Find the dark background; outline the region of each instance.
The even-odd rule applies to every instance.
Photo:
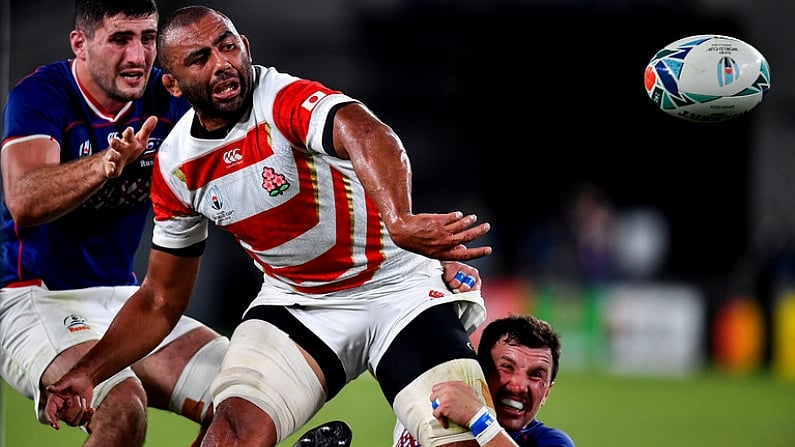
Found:
[[[732,293],[733,287],[757,289],[764,266],[786,249],[792,234],[791,123],[787,113],[792,94],[786,17],[792,6],[759,0],[752,7],[738,1],[572,1],[568,2],[470,1],[285,1],[205,2],[224,11],[250,39],[255,62],[328,84],[364,101],[401,135],[414,165],[414,211],[448,212],[457,209],[476,213],[494,227],[486,241],[495,247],[495,254],[476,263],[485,279],[522,276],[532,281],[536,265],[535,246],[527,240],[543,223],[561,220],[574,190],[585,183],[602,189],[617,210],[651,208],[665,216],[669,236],[666,255],[654,277],[698,284],[713,305]],[[753,43],[769,60],[772,73],[771,93],[754,113],[727,123],[701,125],[677,120],[657,110],[646,95],[642,82],[646,62],[664,45],[685,36],[705,33],[728,34]],[[8,88],[38,65],[71,56],[67,38],[72,22],[71,2],[32,0],[2,3],[3,77],[0,87]],[[201,279],[190,312],[214,325],[231,324],[258,289],[259,273],[227,236],[214,230],[205,257]],[[162,16],[190,2],[159,1]],[[138,267],[145,272],[145,250]]]

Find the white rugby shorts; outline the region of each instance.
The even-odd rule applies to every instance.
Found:
[[[15,390],[34,401],[40,421],[44,421],[42,408],[47,403],[41,400],[40,380],[44,371],[60,352],[84,342],[101,338],[122,306],[139,287],[136,286],[100,287],[61,291],[50,291],[44,286],[26,286],[0,289],[0,374]],[[202,325],[197,320],[183,316],[175,328],[156,349],[169,343],[180,336]]]

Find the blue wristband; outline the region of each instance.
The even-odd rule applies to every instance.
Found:
[[[470,430],[475,437],[479,435],[495,423],[495,419],[491,414],[486,407],[482,407],[475,416],[477,419],[470,423]]]

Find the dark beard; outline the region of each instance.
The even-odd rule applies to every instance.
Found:
[[[250,108],[253,100],[252,89],[251,76],[240,75],[238,79],[241,91],[241,96],[237,98],[233,102],[225,103],[220,107],[212,98],[212,93],[211,89],[205,92],[201,91],[196,88],[188,87],[183,92],[203,122],[212,121],[218,121],[225,122],[227,127],[232,127]],[[250,65],[246,73],[251,73]]]

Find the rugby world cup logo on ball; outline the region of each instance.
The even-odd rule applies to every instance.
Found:
[[[678,118],[693,122],[722,122],[738,117],[750,111],[760,103],[770,88],[770,68],[764,56],[754,47],[740,39],[721,35],[697,35],[675,41],[658,51],[645,67],[644,84],[650,99],[663,111]]]

